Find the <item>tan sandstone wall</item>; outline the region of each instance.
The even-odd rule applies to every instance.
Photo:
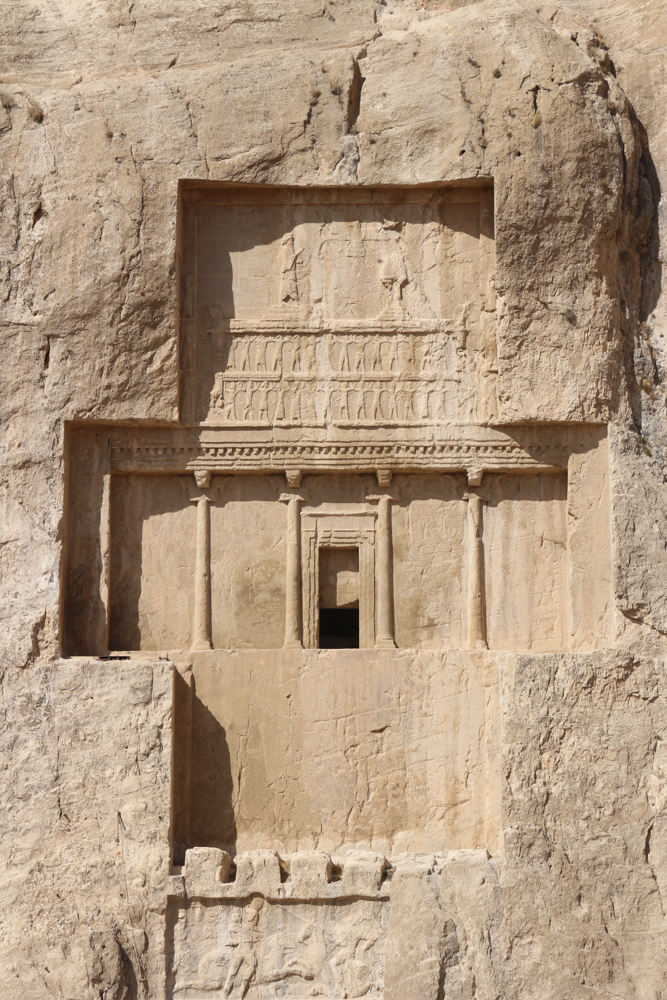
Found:
[[[0,984],[10,1000],[195,1000],[226,993],[231,951],[241,956],[228,995],[417,998],[631,998],[657,1000],[666,994],[665,914],[667,883],[665,401],[667,330],[662,278],[667,172],[666,12],[660,0],[526,3],[516,0],[248,0],[244,3],[61,0],[54,5],[7,0],[0,23],[0,301],[2,449],[0,504],[2,774]],[[558,464],[519,475],[486,471],[480,485],[465,461],[430,484],[425,469],[395,470],[393,504],[396,649],[284,651],[285,462],[263,475],[215,475],[211,517],[214,650],[192,654],[195,488],[191,469],[162,475],[131,466],[145,435],[173,432],[193,384],[192,411],[216,409],[184,350],[187,294],[186,180],[309,187],[475,183],[493,181],[495,278],[474,306],[460,395],[446,393],[445,418],[496,426],[513,442],[541,421],[563,450]],[[470,522],[464,494],[474,488],[484,504],[488,652],[466,649]],[[473,229],[447,257],[471,282]],[[305,474],[310,505],[333,503],[335,494]],[[377,479],[371,462],[358,475],[359,503]],[[462,286],[447,278],[446,293],[458,308]]]

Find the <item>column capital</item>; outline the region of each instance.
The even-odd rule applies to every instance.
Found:
[[[470,466],[466,468],[467,481],[469,486],[479,486],[481,485],[484,473],[484,469],[478,466]]]
[[[284,493],[279,496],[278,501],[284,503],[288,503],[292,501],[296,501],[305,502],[306,498],[296,493]]]
[[[211,470],[203,469],[198,469],[194,471],[194,476],[196,484],[200,489],[206,489],[210,487],[212,473]]]
[[[285,469],[285,477],[289,488],[297,488],[301,485],[302,473],[301,469]]]

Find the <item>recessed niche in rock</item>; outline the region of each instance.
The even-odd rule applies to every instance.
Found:
[[[188,665],[174,684],[171,846],[175,865],[191,851],[316,851],[427,852],[501,849],[499,653],[590,650],[607,645],[612,622],[608,442],[605,426],[564,424],[495,425],[497,381],[493,188],[485,183],[411,188],[268,188],[226,185],[184,185],[181,190],[179,303],[180,423],[172,425],[69,425],[66,444],[65,645],[69,653],[167,653]],[[292,904],[288,915],[274,903],[212,903],[208,887],[200,904],[173,909],[173,996],[215,993],[270,995],[278,981],[285,996],[297,995],[303,979],[330,996],[381,995],[385,952],[378,934],[358,984],[346,981],[356,967],[352,958],[338,975],[336,933],[366,907],[377,932],[387,903]]]
[[[182,192],[181,293],[181,417],[231,428],[310,431],[418,427],[425,429],[447,421],[486,421],[495,415],[496,371],[493,203],[492,186],[480,185],[402,188],[256,188],[210,185],[185,187]]]
[[[215,460],[205,449],[133,447],[126,430],[110,431],[107,449],[102,430],[71,429],[66,624],[71,653],[140,650],[319,647],[321,609],[357,612],[359,647],[513,650],[535,652],[594,648],[606,642],[609,631],[610,556],[606,437],[602,429],[585,428],[500,434],[483,446],[462,445],[445,455],[429,454],[434,470],[395,473],[383,487],[372,472],[311,472],[290,488],[279,472],[232,474],[226,469],[198,481],[186,465]],[[479,485],[469,485],[470,473],[436,468],[442,462],[487,464]]]

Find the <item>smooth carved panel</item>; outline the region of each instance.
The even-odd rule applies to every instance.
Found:
[[[353,847],[387,853],[485,847],[495,853],[499,843],[498,662],[494,655],[436,650],[261,650],[235,650],[194,653],[194,690],[181,686],[176,715],[192,724],[178,729],[176,758],[188,761],[187,772],[175,795],[183,818],[174,835],[179,843],[223,848],[232,854],[255,849],[336,851]]]
[[[190,189],[185,192],[181,269],[181,337],[182,407],[184,420],[204,420],[232,430],[275,426],[311,428],[432,425],[456,421],[482,422],[494,416],[496,373],[493,199],[491,187],[380,189]]]
[[[131,475],[112,477],[110,521],[111,552],[110,573],[109,647],[116,650],[188,648],[191,641],[194,605],[195,537],[196,512],[189,498],[194,493],[192,476],[158,477]]]
[[[534,476],[489,476],[485,483],[484,532],[486,611],[487,640],[490,649],[522,649],[538,652],[554,651],[566,647],[568,623],[567,475],[554,473]]]
[[[278,997],[294,1000],[316,997],[338,1000],[364,997],[379,1000],[383,992],[384,950],[390,907],[382,900],[356,900],[336,902],[271,902],[256,896],[249,900],[222,902],[195,900],[179,908],[173,931],[173,959],[167,994],[170,1000],[209,1000],[213,997],[229,997],[233,1000],[271,1000]]]

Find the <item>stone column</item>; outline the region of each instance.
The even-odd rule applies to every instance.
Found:
[[[296,494],[288,493],[280,495],[280,501],[287,504],[287,541],[286,564],[286,601],[285,634],[283,648],[302,648],[301,565],[301,545],[300,504],[304,498]]]
[[[212,649],[211,630],[211,584],[210,561],[210,498],[205,492],[190,501],[197,504],[194,620],[192,650]],[[202,489],[210,486],[210,473],[196,473],[197,485]]]
[[[376,627],[375,648],[396,648],[393,630],[393,572],[392,547],[391,506],[392,496],[386,494],[377,496],[370,496],[366,499],[379,505],[375,531],[376,599]]]
[[[468,624],[467,645],[469,649],[487,649],[486,630],[483,537],[483,500],[477,493],[470,493],[465,496],[468,502],[468,543],[467,550],[468,574],[467,611]]]

